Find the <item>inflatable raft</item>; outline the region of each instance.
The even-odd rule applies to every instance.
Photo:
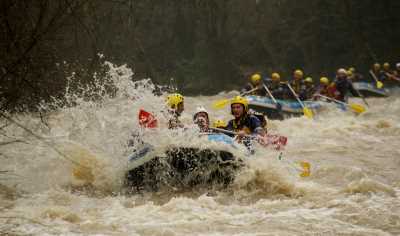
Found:
[[[360,92],[363,96],[368,97],[385,97],[389,96],[389,90],[386,88],[384,88],[378,89],[374,83],[364,82],[354,82],[353,85],[354,88]]]
[[[249,108],[261,113],[266,114],[269,119],[282,119],[291,117],[296,116],[303,116],[303,108],[297,101],[287,100],[276,100],[280,105],[280,107],[271,99],[268,97],[250,95],[245,97],[249,100]],[[318,110],[321,108],[321,104],[319,102],[309,101],[302,102],[310,109],[314,110]]]

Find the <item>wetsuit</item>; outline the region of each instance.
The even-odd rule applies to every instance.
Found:
[[[227,126],[226,129],[232,131],[236,132],[243,131],[250,135],[260,133],[264,131],[264,130],[260,121],[256,116],[249,114],[245,115],[239,119],[233,119],[229,121]],[[252,148],[252,140],[250,136],[247,136],[242,139],[241,140],[251,153],[255,152]]]
[[[287,90],[286,85],[283,86],[280,81],[274,81],[270,79],[266,79],[268,80],[265,80],[266,85],[275,99],[283,99],[285,98],[285,94]]]
[[[384,81],[386,78],[386,76],[383,70],[377,71],[372,70],[372,72],[379,81]],[[375,81],[374,77],[373,79],[372,77],[373,81]]]
[[[328,85],[320,84],[317,88],[315,94],[315,95],[319,94],[325,96],[329,96],[328,87],[329,87]]]
[[[247,114],[245,115],[239,119],[233,119],[229,121],[227,126],[226,129],[235,132],[244,131],[248,134],[254,134],[260,131],[262,131],[262,125],[260,121],[256,116]]]
[[[356,90],[354,88],[351,82],[346,78],[336,78],[334,82],[336,91],[335,94],[335,99],[339,100],[343,102],[346,102],[348,94],[349,91],[353,96],[357,96],[358,94]]]
[[[314,85],[309,85],[311,86],[305,86],[303,87],[298,95],[299,95],[300,100],[306,100],[311,99],[315,92],[315,88]]]
[[[299,80],[292,80],[290,83],[291,86],[297,95],[302,100],[306,100],[304,99],[306,96],[306,88],[303,81]],[[288,88],[287,93],[288,99],[296,100],[294,99],[296,99],[294,95]]]

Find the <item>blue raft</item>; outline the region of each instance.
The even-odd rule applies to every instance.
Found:
[[[276,101],[280,104],[281,108],[280,110],[272,99],[268,97],[257,96],[251,95],[246,96],[249,102],[249,108],[261,113],[265,114],[270,119],[282,119],[291,117],[296,116],[303,116],[303,108],[297,101],[287,100],[281,100],[277,99]],[[318,110],[322,107],[320,103],[316,101],[303,101],[306,107],[313,110]]]
[[[353,82],[353,87],[357,90],[365,97],[385,97],[389,96],[389,90],[386,88],[380,88],[382,89],[377,88],[375,84],[374,83],[364,82]]]

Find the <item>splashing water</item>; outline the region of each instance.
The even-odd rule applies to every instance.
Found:
[[[11,115],[12,122],[2,119],[0,142],[0,213],[0,233],[22,235],[26,234],[39,235],[185,235],[189,234],[206,235],[391,235],[400,234],[400,152],[397,148],[400,144],[400,99],[395,95],[389,98],[368,100],[371,106],[366,113],[359,116],[337,110],[333,106],[319,113],[313,121],[302,117],[279,121],[268,121],[270,131],[287,136],[289,141],[280,161],[278,151],[256,147],[256,154],[248,157],[245,150],[225,148],[246,161],[246,167],[237,173],[234,182],[226,188],[220,189],[214,187],[179,189],[167,187],[155,192],[143,192],[132,195],[123,194],[124,177],[128,167],[127,157],[133,150],[127,144],[134,134],[155,145],[157,154],[162,154],[171,146],[186,146],[202,148],[222,148],[219,144],[205,146],[204,140],[189,132],[176,133],[166,130],[165,95],[156,96],[152,93],[156,88],[150,80],[132,81],[133,73],[129,68],[106,63],[109,68],[107,78],[116,89],[111,97],[107,93],[100,77],[94,87],[82,88],[80,96],[67,88],[66,95],[67,107],[59,101],[42,105],[45,116],[33,113]],[[216,111],[211,109],[212,102],[224,98],[232,97],[237,92],[229,92],[213,96],[188,97],[185,101],[186,109],[182,117],[183,123],[190,124],[195,106],[202,105],[207,107],[214,118],[230,119],[228,108]],[[137,113],[141,107],[157,116],[161,127],[154,131],[143,131],[138,126]],[[298,165],[302,161],[311,162],[311,177],[299,178]],[[86,99],[81,94],[89,95],[98,99]]]

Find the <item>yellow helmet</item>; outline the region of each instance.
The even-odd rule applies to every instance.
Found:
[[[221,119],[218,119],[213,122],[213,127],[217,128],[220,127],[226,127],[227,125],[225,121]]]
[[[255,74],[253,74],[250,79],[251,79],[252,84],[253,83],[256,83],[260,81],[261,79],[261,75],[257,73]]]
[[[350,71],[353,73],[355,73],[356,69],[353,67],[351,67],[347,70]]]
[[[386,61],[383,65],[383,69],[388,70],[390,69],[390,64],[387,62]]]
[[[348,77],[349,75],[349,77],[353,75],[353,72],[351,70],[347,70],[346,72]]]
[[[376,70],[380,70],[381,69],[381,65],[379,63],[375,63],[373,66],[373,69]]]
[[[329,79],[326,77],[321,77],[320,79],[320,83],[326,85],[330,84],[329,83]]]
[[[307,77],[304,81],[307,83],[313,83],[313,79],[311,77]]]
[[[298,69],[294,71],[294,78],[297,79],[302,79],[304,75],[303,71],[299,69]]]
[[[246,98],[239,96],[234,97],[231,101],[231,107],[234,104],[241,104],[243,105],[246,112],[248,111],[248,100]]]
[[[280,80],[280,76],[279,73],[274,72],[273,74],[272,72],[271,79],[275,81],[279,81]]]
[[[171,94],[167,96],[167,103],[170,108],[176,108],[179,104],[184,102],[184,98],[181,94],[177,93],[173,93],[175,94]]]

